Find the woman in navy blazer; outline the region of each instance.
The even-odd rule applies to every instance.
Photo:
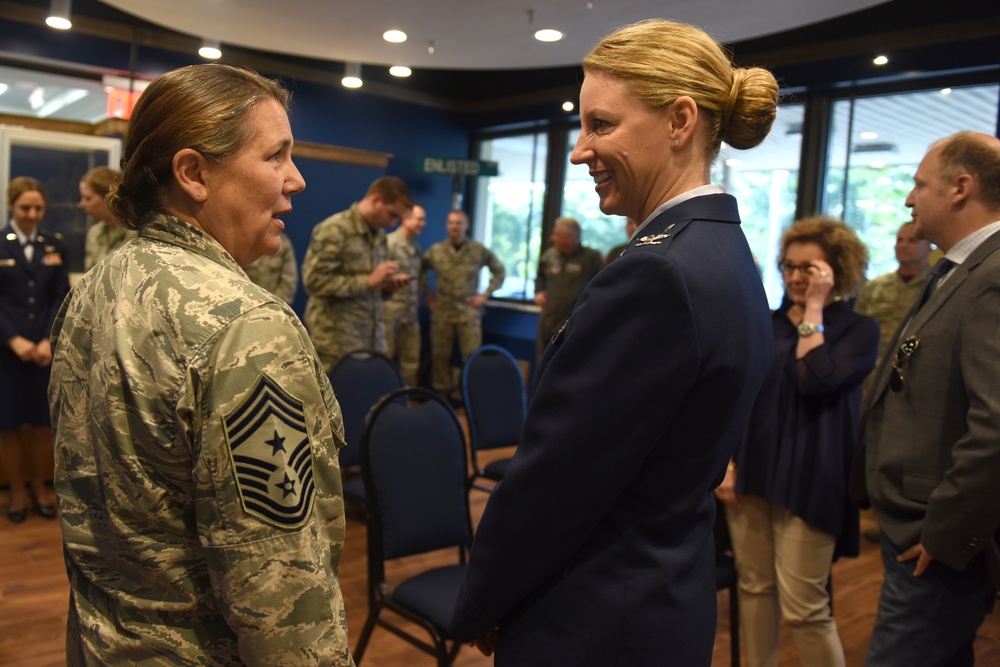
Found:
[[[723,141],[739,149],[755,147],[769,132],[775,114],[778,88],[772,74],[760,69],[735,69],[719,45],[698,28],[657,19],[628,26],[608,36],[586,57],[580,101],[582,128],[570,161],[588,165],[603,212],[642,222],[619,259],[606,266],[585,289],[564,326],[548,346],[535,375],[532,399],[517,450],[503,480],[493,491],[475,536],[466,577],[450,623],[453,637],[496,653],[496,665],[710,666],[717,622],[713,529],[715,506],[712,494],[741,435],[771,354],[771,333],[766,298],[740,223],[735,199],[709,183],[709,168]]]
[[[53,473],[45,464],[52,459],[44,453],[52,447],[47,395],[51,354],[49,335],[56,314],[69,289],[65,247],[59,236],[38,228],[45,211],[46,196],[39,182],[31,177],[17,177],[8,185],[8,205],[12,218],[0,234],[0,334],[4,345],[0,346],[0,455],[10,486],[7,515],[14,523],[22,522],[33,499],[36,510],[48,519],[56,516],[54,494],[46,485],[46,480]],[[22,470],[24,460],[30,461],[31,486],[29,491]]]

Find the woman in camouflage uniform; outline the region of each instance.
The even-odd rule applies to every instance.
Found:
[[[162,75],[145,90],[129,122],[124,149],[122,179],[107,199],[112,213],[140,236],[86,274],[72,291],[53,328],[54,356],[50,398],[56,433],[56,480],[71,593],[67,638],[68,665],[351,665],[343,603],[337,576],[345,529],[337,448],[343,445],[341,413],[309,337],[287,304],[249,280],[240,266],[277,251],[291,197],[306,185],[291,159],[292,137],[287,117],[287,92],[277,84],[246,70],[212,64],[187,67]]]

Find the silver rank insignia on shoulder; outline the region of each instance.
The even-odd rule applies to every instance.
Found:
[[[224,426],[243,506],[248,513],[267,523],[281,527],[294,528],[302,525],[311,513],[315,492],[312,464],[312,455],[303,404],[287,393],[265,373],[261,373],[239,406],[223,418]]]
[[[635,245],[635,247],[650,245],[657,245],[661,244],[662,240],[672,236],[668,233],[660,233],[662,234],[650,235],[640,237]],[[676,223],[673,223],[666,228],[665,232],[668,231],[674,227]]]

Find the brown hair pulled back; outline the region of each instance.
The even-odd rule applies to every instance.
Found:
[[[159,76],[143,92],[128,123],[123,151],[121,181],[112,188],[107,200],[108,209],[128,229],[138,229],[149,215],[163,210],[165,194],[173,178],[172,161],[177,152],[186,148],[194,149],[212,163],[221,164],[241,149],[253,135],[249,112],[262,100],[274,99],[287,109],[289,93],[278,83],[247,69],[212,63],[182,67]]]
[[[770,72],[761,68],[734,68],[730,57],[718,43],[697,27],[667,20],[651,19],[620,28],[603,39],[583,60],[584,71],[599,71],[624,80],[636,96],[653,110],[665,110],[680,96],[690,96],[707,119],[706,157],[715,158],[723,141],[738,149],[749,149],[759,144],[771,130],[776,114],[779,90],[776,80]]]
[[[9,184],[7,190],[7,194],[8,206],[13,206],[19,197],[25,193],[35,191],[40,193],[43,199],[47,202],[47,196],[40,182],[36,178],[25,176],[20,176],[12,179]]]
[[[86,184],[98,195],[105,198],[110,191],[113,184],[119,180],[121,174],[119,171],[107,166],[100,166],[88,170],[81,179],[81,182]]]

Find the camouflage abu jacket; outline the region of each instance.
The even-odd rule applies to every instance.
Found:
[[[416,322],[420,296],[419,291],[419,277],[421,268],[422,252],[420,244],[416,241],[407,239],[402,229],[400,228],[386,235],[387,246],[390,259],[398,262],[400,272],[410,275],[413,279],[407,286],[392,293],[390,297],[383,302],[384,321]]]
[[[436,316],[444,315],[473,316],[478,317],[479,312],[470,308],[466,302],[478,292],[481,268],[487,267],[492,275],[484,292],[487,297],[500,288],[505,280],[505,267],[496,255],[482,244],[472,239],[466,239],[458,249],[447,238],[431,246],[422,259],[421,290],[424,294],[430,294],[428,271],[434,271],[436,275],[434,298],[437,304]]]
[[[178,219],[158,215],[122,250],[86,274],[67,298],[52,330],[54,356],[49,394],[55,432],[56,482],[71,592],[67,639],[68,665],[351,665],[343,603],[337,576],[345,530],[337,448],[344,444],[340,409],[304,329],[287,305],[250,281],[217,241]]]
[[[382,312],[382,290],[367,286],[368,276],[376,266],[389,259],[384,229],[373,230],[366,224],[355,203],[350,209],[333,215],[315,226],[302,266],[303,285],[309,295],[304,317],[313,341],[327,368],[331,368],[339,358],[356,349],[370,349],[385,353],[386,343]]]

